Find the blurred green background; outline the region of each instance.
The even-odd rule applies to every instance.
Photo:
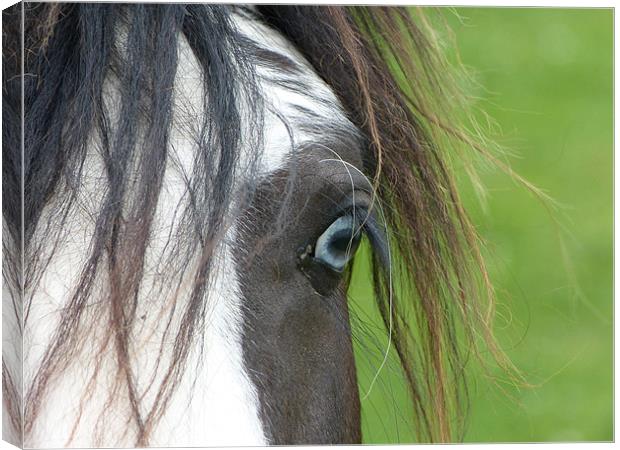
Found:
[[[612,9],[480,8],[446,8],[441,11],[452,29],[462,63],[469,68],[479,86],[471,86],[474,106],[488,113],[502,130],[491,137],[518,156],[510,160],[513,169],[553,197],[562,206],[550,218],[548,210],[525,189],[497,170],[481,171],[489,196],[485,212],[466,182],[462,187],[464,200],[475,225],[488,244],[487,261],[498,296],[497,335],[508,354],[535,387],[531,389],[508,387],[505,393],[481,376],[473,377],[465,442],[562,441],[609,441],[613,439],[613,306],[612,249],[613,227],[613,13]],[[369,443],[414,442],[406,396],[395,362],[390,360],[369,396],[362,401],[364,442]],[[356,344],[361,390],[364,397],[386,344],[367,324],[373,321],[367,282],[356,272],[351,297],[355,317],[370,315]]]

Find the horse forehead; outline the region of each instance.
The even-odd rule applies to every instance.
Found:
[[[359,146],[340,145],[359,138],[359,130],[348,118],[334,91],[320,77],[299,51],[276,30],[263,23],[250,10],[237,8],[231,16],[233,24],[246,43],[254,70],[261,100],[260,105],[253,103],[242,95],[237,98],[242,119],[240,125],[240,151],[238,169],[251,168],[250,178],[271,173],[287,164],[290,155],[301,148],[305,149],[304,153],[319,154],[326,158],[343,159],[356,165],[361,163]],[[179,59],[175,89],[176,96],[174,125],[171,136],[173,156],[188,170],[192,165],[193,153],[178,154],[173,149],[191,146],[185,124],[194,121],[198,113],[203,107],[204,80],[202,68],[185,38],[181,37],[179,41]],[[263,122],[261,149],[257,159],[255,142],[252,137],[256,125],[247,119],[254,114],[257,107],[262,107]],[[258,163],[258,167],[249,162],[253,160]]]
[[[315,153],[357,162],[359,157],[353,149],[338,145],[339,141],[338,137],[357,137],[359,131],[348,119],[340,102],[331,87],[324,82],[300,52],[276,30],[269,27],[250,15],[237,14],[233,16],[239,32],[252,43],[254,50],[254,64],[264,103],[264,131],[263,152],[260,162],[260,170],[264,173],[272,172],[285,165],[291,153],[303,148],[305,154]]]

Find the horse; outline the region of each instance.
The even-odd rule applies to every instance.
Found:
[[[459,198],[452,161],[459,158],[455,142],[475,145],[451,113],[461,98],[432,23],[423,12],[397,7],[78,3],[21,3],[3,11],[3,437],[27,447],[176,446],[360,443],[363,397],[356,370],[348,291],[356,261],[367,257],[377,308],[386,331],[385,356],[373,383],[390,354],[397,356],[410,396],[412,426],[421,441],[442,442],[458,439],[466,395],[465,368],[470,355],[480,353],[480,336],[491,354],[501,355],[492,334],[493,294],[481,254],[479,240]]]

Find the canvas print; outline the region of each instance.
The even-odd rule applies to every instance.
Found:
[[[613,9],[510,8],[106,2],[98,3],[21,2],[2,10],[2,83],[2,387],[2,439],[21,448],[268,446],[286,444],[394,444],[398,443],[612,441],[612,305]]]

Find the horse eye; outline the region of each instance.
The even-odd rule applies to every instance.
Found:
[[[346,215],[340,217],[331,224],[316,241],[314,256],[314,260],[323,264],[336,272],[342,272],[355,253],[361,239],[361,228],[351,215]]]

